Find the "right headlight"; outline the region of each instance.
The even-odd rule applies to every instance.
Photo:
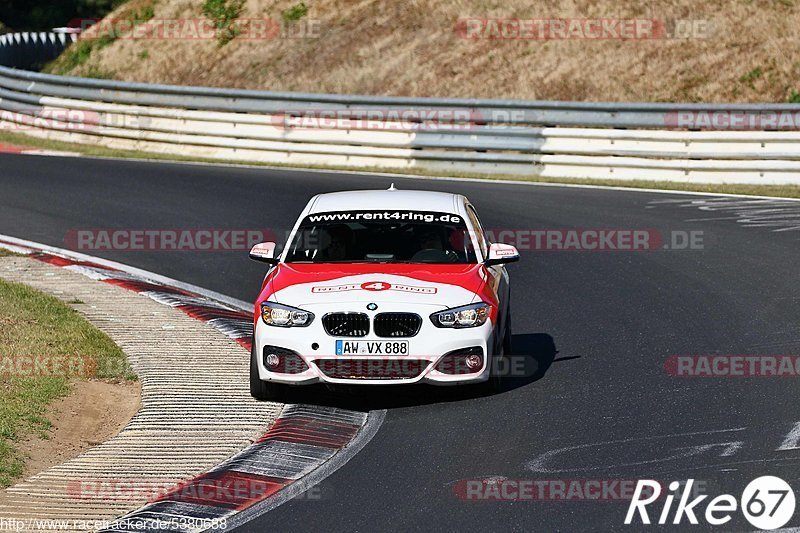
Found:
[[[296,308],[272,302],[263,302],[261,305],[261,316],[263,321],[268,325],[280,327],[307,327],[313,320],[314,316],[312,313]]]
[[[483,325],[489,317],[491,306],[483,302],[457,307],[434,313],[430,316],[431,320],[436,327],[443,328],[462,328],[477,327]]]

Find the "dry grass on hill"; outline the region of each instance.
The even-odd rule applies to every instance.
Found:
[[[86,46],[77,62],[75,49],[67,52],[50,70],[123,80],[292,91],[394,95],[626,101],[785,102],[800,97],[800,7],[795,0],[673,0],[645,1],[573,0],[557,1],[489,0],[305,0],[309,11],[293,24],[295,28],[319,21],[318,38],[235,39],[221,47],[213,40],[141,40],[123,39]],[[457,20],[471,17],[512,17],[525,19],[594,18],[681,20],[704,20],[714,27],[706,38],[638,40],[473,40],[461,38],[454,29]],[[155,20],[202,17],[203,0],[133,0],[111,14],[111,18],[149,11]],[[298,4],[296,0],[246,0],[240,17],[282,19],[282,13]]]

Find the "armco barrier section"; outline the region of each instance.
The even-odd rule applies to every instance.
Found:
[[[386,97],[293,93],[145,84],[50,75],[0,66],[0,127],[44,138],[137,151],[233,161],[356,168],[417,169],[441,171],[515,174],[560,178],[598,178],[769,184],[800,183],[800,104],[746,105],[598,103]],[[20,53],[22,38],[7,35],[0,38],[0,59],[6,61]],[[52,38],[40,35],[38,42]]]

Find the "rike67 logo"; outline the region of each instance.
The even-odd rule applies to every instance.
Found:
[[[762,476],[749,483],[738,501],[733,495],[723,494],[715,497],[706,503],[704,513],[701,504],[710,496],[701,494],[690,500],[694,479],[689,479],[685,485],[675,480],[669,484],[660,513],[653,517],[659,525],[671,524],[676,525],[681,524],[684,518],[691,524],[699,525],[698,514],[708,524],[715,526],[724,525],[732,519],[734,514],[740,511],[751,525],[761,530],[773,530],[783,527],[792,519],[795,509],[795,495],[790,485],[782,479],[774,476]],[[639,480],[629,507],[624,524],[629,525],[637,521],[637,515],[642,524],[652,524],[647,508],[662,498],[662,488],[659,482],[651,480]],[[679,502],[672,511],[676,498]],[[682,494],[677,493],[683,485]]]

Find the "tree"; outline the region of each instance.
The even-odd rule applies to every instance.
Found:
[[[0,0],[0,12],[3,23],[13,30],[44,30],[56,27],[65,26],[72,21],[83,18],[101,18],[116,7],[122,4],[127,0],[61,0],[57,2],[37,0]]]

